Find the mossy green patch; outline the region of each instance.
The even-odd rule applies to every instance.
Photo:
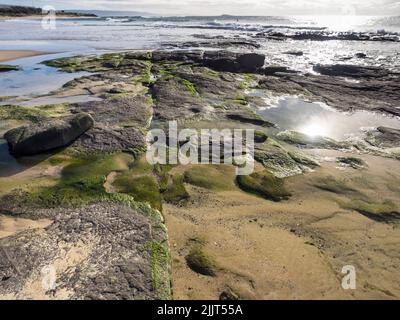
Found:
[[[56,104],[54,105],[48,105],[36,107],[27,107],[11,105],[6,105],[0,106],[0,120],[10,120],[27,121],[35,123],[42,121],[47,118],[52,118],[69,115],[68,104]]]
[[[177,174],[170,177],[168,185],[162,195],[163,195],[164,202],[165,201],[169,203],[177,204],[189,198],[189,195],[185,187],[183,182],[184,180],[182,175]]]
[[[246,96],[243,94],[239,94],[233,101],[233,102],[244,106],[248,105],[248,102]]]
[[[152,97],[150,96],[146,96],[144,101],[147,106],[150,106],[154,105],[154,101]]]
[[[253,80],[253,75],[251,74],[245,74],[242,80],[240,81],[239,86],[241,89],[245,89],[249,88],[250,85],[252,80]]]
[[[183,79],[182,82],[190,93],[194,96],[197,96],[198,94],[195,84],[194,84],[191,82],[185,79]]]
[[[190,184],[207,189],[217,191],[230,190],[235,189],[235,167],[228,165],[199,165],[191,168],[186,171],[184,175],[184,181]]]
[[[135,161],[131,163],[129,167],[131,172],[136,175],[152,174],[154,169],[154,167],[147,161],[145,156],[136,156]]]
[[[274,201],[279,201],[287,199],[291,196],[291,193],[285,188],[283,179],[277,178],[269,172],[265,170],[261,172],[257,172],[247,176],[237,176],[237,182],[240,188],[244,191],[258,195],[266,199]]]
[[[268,138],[268,135],[262,131],[258,130],[257,129],[254,133],[254,141],[257,143],[261,143],[265,142]]]
[[[124,193],[132,196],[135,201],[148,203],[153,208],[162,211],[161,198],[158,183],[154,176],[150,175],[134,176],[130,170],[126,172],[122,173],[114,180],[113,185],[119,193]]]
[[[145,66],[143,69],[142,73],[140,77],[140,82],[141,82],[146,85],[150,85],[153,81],[152,78],[151,68],[152,70],[152,65],[151,61],[144,61],[145,65]]]
[[[101,72],[117,68],[120,64],[125,55],[116,53],[114,54],[105,54],[101,56],[94,55],[90,56],[82,57],[83,56],[68,57],[52,60],[41,62],[48,66],[57,68],[65,72],[73,73],[81,71],[96,72]]]
[[[189,253],[185,258],[188,266],[194,271],[200,274],[208,276],[216,276],[216,265],[212,258],[207,254],[204,251],[203,247],[200,245],[196,245],[192,247]]]
[[[105,190],[103,185],[108,174],[113,171],[119,171],[128,170],[128,164],[132,160],[132,156],[123,153],[112,155],[92,155],[74,159],[61,171],[61,179],[55,181],[55,185],[51,187],[40,187],[34,188],[22,198],[18,201],[26,205],[34,207],[39,207],[52,208],[60,206],[77,206],[109,198]]]
[[[44,111],[37,108],[32,108],[24,107],[9,105],[0,106],[0,120],[15,120],[24,121],[37,122],[41,121],[49,115]]]
[[[331,176],[325,176],[327,177],[323,177],[317,178],[313,184],[316,187],[322,190],[327,191],[338,194],[343,194],[354,193],[358,191],[356,190],[350,186],[349,185],[347,181],[343,179],[336,179],[335,177]]]
[[[219,72],[213,70],[206,67],[200,67],[198,68],[200,72],[204,75],[215,78],[219,78],[220,75]]]
[[[170,300],[172,297],[170,282],[170,277],[171,279],[169,268],[171,261],[169,251],[168,242],[161,242],[154,240],[150,242],[149,241],[148,246],[151,256],[152,276],[154,289],[156,293],[157,298],[163,300]]]
[[[386,200],[381,203],[377,202],[369,202],[362,200],[352,200],[347,202],[343,201],[338,201],[339,205],[343,208],[353,210],[358,212],[373,220],[380,222],[398,222],[400,219],[400,212],[398,206],[394,204],[391,200]]]
[[[162,192],[166,191],[167,188],[169,183],[170,177],[169,172],[173,167],[173,165],[165,165],[156,164],[153,168],[154,173],[157,175],[159,183],[160,191]]]
[[[20,70],[20,67],[18,66],[12,65],[8,65],[0,64],[0,73],[3,72],[16,71]]]

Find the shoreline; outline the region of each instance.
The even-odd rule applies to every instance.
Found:
[[[15,60],[21,58],[31,57],[35,56],[49,54],[46,52],[31,50],[0,50],[0,63]]]
[[[397,265],[398,251],[393,246],[400,238],[398,223],[400,176],[393,174],[398,171],[398,159],[386,153],[396,148],[399,132],[388,128],[357,147],[332,140],[316,141],[301,134],[284,130],[277,135],[269,117],[261,118],[249,108],[266,106],[262,96],[251,96],[250,91],[261,90],[279,95],[292,94],[306,97],[308,101],[329,101],[331,106],[343,111],[359,108],[395,112],[398,93],[396,79],[384,69],[330,65],[318,65],[319,74],[307,75],[282,71],[282,67],[264,66],[266,57],[255,54],[185,51],[137,51],[47,61],[45,65],[73,74],[82,71],[97,74],[78,78],[51,94],[67,96],[87,94],[102,99],[95,102],[53,104],[29,108],[8,105],[0,116],[7,129],[27,130],[21,126],[29,125],[33,133],[45,122],[53,127],[74,117],[93,117],[92,126],[64,149],[34,157],[34,166],[14,168],[10,161],[9,170],[0,177],[0,213],[21,216],[29,221],[4,219],[8,225],[3,230],[3,242],[20,257],[18,263],[32,270],[39,268],[37,262],[60,266],[57,272],[62,282],[51,295],[30,284],[41,280],[27,281],[26,274],[15,274],[11,289],[0,291],[0,298],[55,298],[88,299],[110,292],[106,298],[120,299],[119,290],[129,278],[134,283],[152,283],[157,291],[138,289],[141,296],[152,298],[197,299],[382,299],[400,296]],[[152,128],[163,129],[163,124],[171,120],[179,121],[179,129],[236,128],[257,129],[254,154],[256,172],[245,179],[238,178],[232,165],[153,166],[146,161],[143,136]],[[360,290],[350,294],[342,289],[340,278],[342,267],[369,265],[356,276]],[[20,251],[20,233],[12,232],[30,227],[36,219],[49,219],[56,227],[42,229],[39,241],[35,233],[23,233],[27,251]],[[88,273],[81,271],[84,264],[96,271],[100,280],[83,292],[69,277],[71,268],[78,270],[74,276],[85,284]],[[141,262],[140,272],[135,268],[120,269],[119,265],[126,257]],[[66,241],[67,245],[58,247],[71,233],[80,241]],[[114,234],[123,234],[125,239],[131,239],[132,248]],[[355,85],[338,76],[348,76],[358,80]],[[137,293],[127,290],[122,293],[128,298]],[[131,252],[143,252],[147,255],[130,256]],[[97,252],[107,252],[99,261]],[[40,259],[29,259],[36,251]],[[98,232],[92,224],[105,227]],[[387,266],[387,273],[382,274],[382,266]],[[372,143],[376,148],[362,149]],[[115,249],[107,254],[110,244]],[[134,149],[134,155],[125,151]]]
[[[0,21],[4,21],[16,19],[33,20],[39,20],[47,16],[45,15],[30,15],[28,16],[0,16]],[[56,18],[61,19],[68,19],[72,18],[81,19],[92,19],[97,18],[99,17],[88,16],[84,16],[64,15],[56,15]]]

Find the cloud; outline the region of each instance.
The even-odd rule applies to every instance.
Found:
[[[153,12],[160,14],[215,15],[221,14],[254,15],[285,15],[308,14],[348,14],[371,15],[400,15],[400,1],[392,0],[242,0],[207,0],[203,1],[197,0],[89,0],[84,1],[80,0],[13,0],[12,4],[31,5],[33,4],[37,6],[52,5],[59,9],[92,9],[115,10],[121,11],[125,10]],[[9,0],[0,0],[0,3],[6,4],[12,2]]]

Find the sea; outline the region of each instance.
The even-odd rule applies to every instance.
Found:
[[[0,50],[36,50],[49,53],[45,55],[14,60],[6,63],[19,65],[21,70],[0,74],[0,96],[15,96],[22,100],[19,104],[54,103],[64,101],[43,100],[42,96],[60,87],[68,81],[86,74],[82,73],[74,74],[64,73],[40,63],[45,60],[75,55],[97,54],[127,50],[168,49],[171,43],[180,44],[200,41],[205,42],[204,38],[235,38],[256,40],[260,47],[256,49],[237,48],[233,50],[258,52],[266,55],[266,65],[281,65],[305,72],[313,72],[312,66],[316,64],[345,63],[383,67],[400,73],[400,42],[392,41],[362,41],[336,40],[322,41],[300,40],[268,40],[262,37],[254,38],[258,34],[268,32],[278,32],[283,34],[323,32],[336,33],[369,33],[400,38],[400,17],[342,16],[293,16],[289,17],[267,16],[170,16],[166,17],[148,16],[124,16],[121,12],[120,15],[106,15],[95,18],[78,18],[57,19],[55,29],[44,29],[40,19],[25,19],[17,18],[0,21]],[[276,104],[281,107],[279,114],[269,106],[263,111],[263,115],[274,120],[284,128],[291,129],[299,129],[284,121],[280,121],[282,112],[287,109],[292,114],[294,105],[302,104],[302,109],[307,108],[314,114],[318,111],[325,118],[332,119],[331,111],[314,104],[310,105],[289,98]],[[376,115],[362,115],[356,117],[360,120],[356,127],[357,132],[364,126],[370,127],[376,119]],[[399,119],[391,119],[379,114],[379,124],[400,127]],[[299,56],[286,54],[289,51],[302,51],[303,55]],[[366,57],[357,59],[356,53],[364,53]],[[335,115],[339,123],[344,123],[340,115]],[[78,102],[81,97],[76,97],[74,102]],[[353,117],[348,123],[355,123]],[[82,97],[83,101],[89,97]],[[213,49],[206,46],[204,49]]]

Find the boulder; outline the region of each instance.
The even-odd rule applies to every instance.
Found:
[[[232,52],[222,51],[212,51],[208,52],[205,52],[203,56],[203,65],[218,71],[236,72],[238,68],[238,66],[236,62],[236,54]]]
[[[93,118],[88,113],[79,113],[72,116],[48,120],[41,123],[38,123],[13,129],[7,132],[4,136],[8,143],[10,148],[10,152],[16,156],[32,155],[37,154],[57,148],[69,145],[80,136],[93,126],[94,122]]]
[[[367,133],[367,136],[366,141],[372,145],[383,148],[395,148],[400,147],[400,130],[398,129],[391,128],[387,127],[383,127],[381,126],[376,129],[371,131]]]
[[[263,67],[265,60],[265,56],[261,54],[254,53],[250,53],[240,54],[231,52],[223,51],[215,51],[213,52],[205,52],[203,58],[203,64],[206,66],[218,71],[233,72],[254,72]]]
[[[261,54],[253,53],[249,53],[247,54],[242,54],[237,57],[237,61],[239,65],[239,71],[242,72],[254,72],[264,66],[265,58],[265,56]]]

